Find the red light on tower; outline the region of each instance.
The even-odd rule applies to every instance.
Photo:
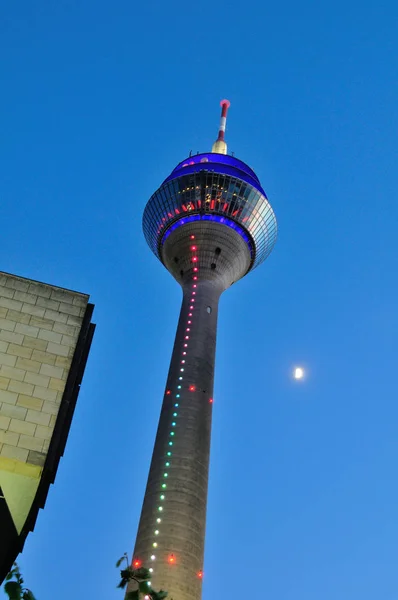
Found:
[[[213,398],[210,398],[209,401],[209,403],[213,403]]]
[[[190,238],[190,239],[194,240],[192,239],[195,239],[195,235],[191,235]]]
[[[196,387],[195,389],[195,385],[190,385],[189,387],[189,391],[193,392],[194,390],[195,392]]]
[[[133,562],[133,567],[137,569],[141,567],[142,563],[142,561],[138,559],[134,559]]]
[[[198,578],[201,579],[203,578],[203,572],[204,571],[200,570],[199,571],[197,574]]]
[[[170,395],[171,393],[170,389],[169,391],[168,389],[166,392],[166,395]]]
[[[196,251],[197,247],[195,246],[191,246],[191,250],[194,251]]]
[[[170,564],[174,564],[175,562],[175,558],[174,554],[170,554],[168,558],[169,565]]]

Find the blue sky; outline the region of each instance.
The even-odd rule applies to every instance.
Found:
[[[280,239],[267,262],[223,295],[220,312],[203,599],[213,600],[232,588],[234,595],[289,600],[397,600],[398,503],[397,465],[398,207],[397,133],[398,113],[396,2],[261,2],[149,2],[69,0],[16,3],[6,0],[0,10],[0,109],[1,119],[0,164],[1,270],[90,293],[98,325],[66,451],[46,504],[19,560],[26,580],[40,600],[64,600],[89,594],[99,600],[118,600],[116,559],[126,551],[132,552],[179,309],[180,289],[147,248],[141,230],[141,216],[148,197],[189,150],[209,151],[217,132],[220,98],[231,99],[227,133],[228,148],[255,169],[277,214]],[[295,363],[308,368],[307,381],[298,384],[289,377]]]

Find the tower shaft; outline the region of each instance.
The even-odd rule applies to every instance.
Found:
[[[209,461],[217,318],[219,297],[222,290],[217,281],[203,281],[193,273],[183,287],[183,299],[155,444],[134,552],[134,561],[142,561],[143,566],[153,569],[151,583],[153,588],[167,590],[170,597],[176,600],[200,600],[204,550]]]

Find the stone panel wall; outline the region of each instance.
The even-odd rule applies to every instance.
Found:
[[[77,341],[88,300],[87,295],[32,281],[0,272],[0,468],[6,464],[2,458],[43,467]]]

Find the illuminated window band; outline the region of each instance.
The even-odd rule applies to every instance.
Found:
[[[233,176],[237,176],[251,185],[255,186],[265,197],[265,193],[260,184],[258,177],[252,169],[242,161],[233,156],[211,153],[204,153],[186,159],[177,165],[168,178],[166,178],[166,182],[183,174],[198,172],[204,168],[211,170],[217,170],[221,168],[225,174],[229,174]]]
[[[163,236],[161,243],[163,245],[165,241],[174,230],[181,226],[191,222],[203,220],[208,221],[212,221],[220,223],[225,225],[233,229],[243,238],[247,245],[253,260],[255,253],[252,242],[247,234],[244,229],[240,227],[237,223],[225,217],[218,215],[200,214],[196,214],[185,217],[173,223]]]
[[[235,175],[229,174],[225,170],[229,165],[213,164],[214,170],[207,170],[209,163],[202,163],[204,156],[190,160],[195,164],[180,165],[151,197],[146,206],[143,217],[143,231],[148,244],[156,256],[161,260],[162,237],[171,226],[182,218],[195,215],[215,215],[230,219],[243,229],[250,238],[255,249],[255,255],[251,266],[251,270],[257,266],[268,256],[276,242],[277,232],[277,225],[274,212],[258,181],[249,182],[242,169],[235,169]],[[195,172],[187,173],[195,167]],[[231,156],[227,160],[234,160]]]

